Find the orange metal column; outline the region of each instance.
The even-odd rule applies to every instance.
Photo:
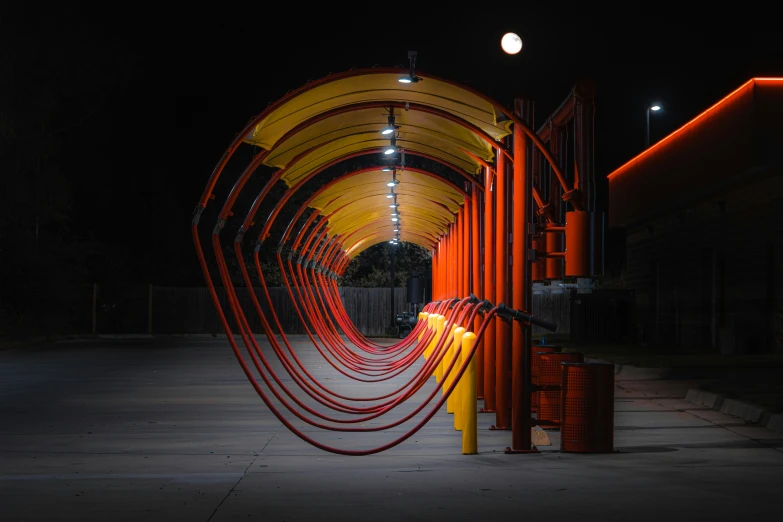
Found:
[[[446,289],[447,259],[447,236],[443,235],[441,238],[439,244],[440,251],[439,258],[439,278],[440,282],[439,287],[439,300],[443,300],[445,297]]]
[[[463,273],[465,272],[465,268],[462,262],[462,252],[465,247],[463,240],[464,222],[464,206],[458,213],[456,217],[456,234],[455,241],[456,245],[455,252],[456,282],[456,291],[455,296],[462,298],[466,295],[463,288]]]
[[[484,245],[485,251],[483,257],[484,274],[483,272],[484,292],[482,298],[493,301],[495,292],[494,269],[494,206],[493,198],[494,194],[494,181],[491,169],[485,168]],[[494,412],[496,407],[495,394],[495,328],[488,326],[484,335],[484,408],[480,411],[489,412]]]
[[[438,273],[438,256],[439,246],[436,246],[432,253],[431,285],[431,300],[437,300],[439,295],[438,282],[439,284]]]
[[[505,158],[501,151],[497,150],[497,167],[495,188],[496,194],[496,215],[495,224],[496,228],[495,239],[496,244],[495,261],[495,271],[496,291],[495,304],[503,303],[510,306],[507,275],[508,263],[508,229],[507,178]],[[510,381],[509,340],[509,324],[499,318],[495,321],[496,337],[496,353],[495,357],[496,373],[496,422],[493,429],[511,429]]]
[[[442,267],[444,284],[443,283],[442,295],[441,299],[446,299],[447,295],[450,291],[449,287],[450,281],[449,277],[450,275],[450,267],[449,248],[450,238],[449,231],[448,227],[445,236],[444,234],[443,240],[444,254],[442,262],[443,262],[443,269]]]
[[[451,223],[449,231],[449,271],[450,275],[448,292],[446,298],[452,298],[455,294],[456,290],[455,286],[456,279],[455,252],[456,246],[455,242],[456,235],[455,231],[456,227],[455,223]]]
[[[470,230],[471,260],[471,281],[470,292],[480,298],[483,298],[483,284],[481,273],[481,263],[480,220],[479,213],[480,209],[479,198],[479,191],[476,183],[472,183],[471,224]],[[476,379],[477,399],[484,399],[484,358],[483,347],[484,343],[483,340],[479,344],[475,356],[477,381]],[[481,318],[477,315],[474,321],[472,331],[477,333],[481,323]]]
[[[448,243],[449,247],[448,252],[448,267],[449,279],[446,298],[452,298],[455,292],[454,283],[456,279],[455,272],[454,258],[455,240],[454,225],[453,223],[449,226]]]
[[[467,297],[470,293],[470,282],[471,266],[470,262],[471,246],[469,234],[470,234],[471,205],[472,205],[470,198],[466,198],[462,216],[462,261],[463,272],[462,287],[463,291],[460,295],[461,298]],[[467,330],[470,330],[469,325]]]
[[[530,220],[532,181],[532,173],[527,170],[527,138],[521,130],[515,128],[513,135],[513,189],[512,304],[513,308],[530,312],[531,267],[527,256],[531,243],[527,230]],[[525,359],[525,353],[529,354],[531,345],[531,328],[519,321],[514,321],[512,328],[512,390],[511,395],[512,417],[512,445],[508,452],[532,452],[531,435],[530,355]],[[521,116],[521,100],[516,100],[516,113]]]

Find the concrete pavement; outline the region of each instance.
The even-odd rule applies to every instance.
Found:
[[[27,350],[0,352],[0,517],[1,521],[102,520],[228,521],[233,520],[395,520],[489,520],[501,516],[599,520],[737,520],[780,515],[780,485],[783,478],[783,435],[683,400],[693,382],[666,380],[618,380],[615,403],[615,454],[587,455],[561,453],[557,431],[548,431],[552,444],[536,455],[505,455],[502,450],[510,444],[510,432],[487,430],[495,415],[480,414],[479,455],[462,456],[459,435],[452,427],[452,416],[441,410],[420,432],[386,452],[362,458],[326,453],[298,439],[273,416],[248,383],[225,339],[155,339],[103,339],[62,342]],[[369,385],[349,382],[323,362],[304,336],[291,336],[305,366],[328,387],[350,396],[376,395],[395,390],[402,380]],[[401,426],[371,433],[326,432],[295,419],[294,424],[319,442],[350,449],[370,448],[396,439],[413,425],[420,415]],[[387,417],[392,421],[414,406],[408,402]],[[280,366],[264,339],[264,351]]]

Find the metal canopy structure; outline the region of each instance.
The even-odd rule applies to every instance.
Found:
[[[260,397],[285,425],[304,440],[327,451],[351,455],[374,453],[400,443],[421,427],[454,394],[462,397],[457,408],[475,416],[475,397],[483,397],[486,409],[497,412],[498,429],[512,429],[512,453],[530,451],[530,378],[530,323],[554,327],[530,314],[531,284],[534,277],[537,241],[549,248],[548,236],[558,237],[550,252],[538,245],[539,256],[552,258],[552,271],[562,277],[564,260],[574,276],[591,263],[581,259],[593,251],[581,237],[593,228],[592,203],[579,189],[590,184],[592,154],[581,156],[569,181],[562,159],[553,155],[555,128],[543,139],[532,130],[532,103],[518,101],[514,111],[463,85],[414,71],[415,53],[411,53],[411,70],[377,68],[348,71],[308,83],[267,107],[238,133],[212,172],[193,216],[192,234],[201,265],[235,355]],[[433,296],[439,300],[428,304],[411,336],[390,347],[372,343],[353,327],[340,301],[337,282],[352,259],[370,246],[386,241],[409,241],[433,251]],[[313,343],[332,367],[349,379],[375,383],[407,370],[414,373],[408,386],[384,397],[343,397],[315,380],[298,361],[276,316],[267,291],[260,298],[251,291],[252,308],[244,310],[234,289],[220,235],[232,222],[236,227],[234,250],[246,286],[267,285],[258,255],[261,248],[276,252],[277,263],[294,306]],[[365,451],[332,448],[316,441],[294,427],[271,397],[276,397],[288,414],[322,429],[338,431],[371,431],[376,428],[345,428],[343,424],[387,414],[425,385],[431,374],[442,384],[443,396],[408,433],[385,446]],[[211,235],[219,282],[226,291],[228,307],[221,300],[199,236],[199,224],[229,161],[243,144],[261,148],[246,166],[225,198]],[[275,246],[267,243],[272,225],[297,191],[328,168],[359,156],[377,156],[378,166],[349,171],[323,185],[300,206]],[[248,326],[246,313],[258,313],[267,337],[293,380],[308,396],[329,409],[359,416],[351,421],[337,420],[304,406],[272,370]],[[274,170],[241,221],[232,219],[239,194],[263,166]],[[571,264],[561,241],[566,228],[551,210],[553,201],[572,205],[575,227]],[[426,158],[451,169],[466,181],[462,188],[438,174],[404,164],[406,155]],[[288,188],[264,221],[256,218],[272,187],[282,180]],[[252,254],[258,278],[255,282],[246,267],[246,235],[256,236]],[[577,114],[561,107],[557,120],[559,126]],[[244,358],[233,336],[238,332],[251,358]],[[475,452],[475,436],[462,446],[465,453]],[[413,363],[421,355],[428,361],[415,373]],[[475,429],[475,420],[465,425],[463,434]],[[415,411],[422,411],[433,399],[435,392]],[[580,123],[591,127],[591,111]],[[540,190],[533,178],[547,178]],[[391,424],[397,425],[411,418],[411,414]],[[512,319],[513,326],[494,317]],[[354,344],[345,344],[340,331]],[[368,400],[382,402],[366,408]]]

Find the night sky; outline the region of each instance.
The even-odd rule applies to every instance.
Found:
[[[378,15],[309,11],[307,20],[297,20],[306,4],[291,4],[275,18],[260,8],[243,9],[217,4],[209,11],[180,10],[162,13],[150,8],[124,6],[125,11],[58,12],[15,14],[2,18],[2,44],[13,62],[15,89],[67,80],[58,94],[57,119],[65,124],[59,161],[73,191],[72,232],[80,237],[121,245],[129,251],[134,277],[162,284],[202,284],[189,234],[190,217],[210,173],[226,146],[250,119],[279,97],[311,80],[355,67],[407,65],[407,50],[418,50],[417,70],[466,83],[509,105],[516,95],[534,99],[537,129],[582,76],[596,81],[596,167],[598,180],[644,148],[645,107],[655,100],[666,108],[651,121],[651,141],[662,138],[752,76],[783,75],[783,45],[770,20],[734,15],[706,20],[665,11],[655,16],[640,12],[552,12],[535,15],[503,9],[503,16],[479,12],[414,8],[394,3],[382,3],[390,12]],[[498,43],[506,31],[518,32],[526,45],[518,56],[504,55]],[[606,208],[605,182],[599,182],[598,208]]]

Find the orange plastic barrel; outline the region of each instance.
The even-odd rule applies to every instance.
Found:
[[[564,259],[559,257],[551,257],[545,259],[545,279],[563,279],[564,267]],[[545,234],[546,251],[549,253],[564,251],[564,238],[563,234],[555,233]]]
[[[614,363],[563,363],[562,368],[562,393],[561,404],[562,412],[561,437],[561,450],[568,452],[591,453],[607,453],[613,451],[614,409]]]
[[[539,386],[554,386],[558,389],[539,392],[537,418],[539,426],[546,427],[558,427],[561,423],[561,389],[562,375],[561,362],[583,362],[584,358],[583,353],[546,353],[537,355],[538,359],[537,376]]]
[[[534,386],[538,384],[538,359],[537,355],[541,354],[561,352],[562,347],[558,345],[536,345],[532,345],[531,366],[531,382]],[[539,392],[535,391],[531,393],[531,412],[537,412],[538,408]]]
[[[566,215],[565,234],[565,277],[590,277],[603,275],[603,214],[597,214],[591,211],[568,211]]]

